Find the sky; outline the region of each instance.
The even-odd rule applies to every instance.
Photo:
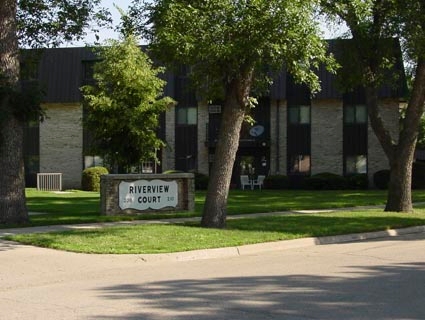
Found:
[[[114,6],[114,3],[120,8],[126,11],[132,0],[101,0],[101,6],[107,8],[110,12],[112,16],[113,22],[112,26],[116,26],[120,20],[120,14]],[[108,39],[118,39],[118,34],[111,28],[105,28],[101,29],[99,34],[100,38],[99,40],[101,43]],[[67,46],[84,46],[87,44],[92,44],[96,41],[94,33],[88,33],[84,40],[67,44]]]
[[[111,13],[113,20],[113,26],[115,26],[119,23],[120,19],[120,15],[118,11],[114,6],[114,2],[119,7],[125,11],[127,11],[127,9],[131,3],[132,0],[102,0],[102,6],[109,9]],[[338,28],[331,28],[327,27],[324,23],[321,23],[322,30],[324,33],[324,38],[327,39],[334,38],[340,36],[345,29],[343,28],[341,32]],[[99,34],[101,43],[108,39],[118,39],[118,34],[111,28],[103,28]],[[86,38],[82,41],[67,44],[67,46],[84,46],[87,44],[92,44],[96,41],[94,33],[89,33]]]

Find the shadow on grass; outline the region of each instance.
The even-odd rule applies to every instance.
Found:
[[[44,212],[50,213],[73,214],[80,214],[78,215],[91,214],[95,213],[99,214],[100,208],[100,201],[98,195],[94,195],[91,197],[74,197],[46,196],[31,198],[27,198],[27,204],[29,211]]]
[[[316,237],[334,235],[383,230],[421,225],[425,225],[425,216],[417,217],[407,215],[402,217],[398,214],[378,213],[373,215],[369,214],[362,214],[342,213],[337,216],[324,214],[307,215],[309,214],[295,215],[274,216],[251,219],[227,220],[227,229],[232,230],[255,231],[272,232],[288,234],[293,236],[300,235]]]
[[[191,279],[151,282],[137,284],[131,283],[99,288],[98,293],[104,300],[136,302],[139,306],[131,311],[125,311],[119,316],[100,314],[89,319],[171,319],[180,320],[193,319],[202,320],[235,319],[253,320],[262,319],[289,319],[293,320],[310,319],[346,320],[369,319],[393,320],[398,319],[425,319],[425,285],[425,263],[409,263],[366,267],[352,266],[334,276],[325,276],[304,274],[267,276],[249,276],[203,279]]]

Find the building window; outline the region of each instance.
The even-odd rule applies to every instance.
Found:
[[[289,173],[294,174],[310,175],[311,162],[311,158],[310,155],[293,155],[289,156],[289,167],[288,169]]]
[[[346,174],[366,174],[367,172],[367,156],[365,155],[350,155],[345,157],[345,169]]]
[[[197,123],[197,108],[195,107],[178,107],[177,110],[177,124],[180,125],[196,125]]]
[[[289,106],[288,111],[288,119],[290,124],[310,124],[310,106],[308,105],[297,105],[293,106]]]
[[[367,109],[365,105],[360,104],[358,105],[346,105],[344,109],[344,120],[346,124],[366,124],[368,115],[367,114]]]
[[[97,61],[83,61],[82,64],[82,83],[85,84],[93,84],[94,82],[94,66]]]
[[[155,162],[153,161],[146,161],[141,163],[143,164],[141,165],[142,169],[141,172],[144,173],[156,173],[156,169]]]
[[[85,155],[84,158],[84,168],[88,168],[98,166],[102,166],[104,165],[102,157],[94,155]]]
[[[39,75],[38,72],[38,61],[32,61],[32,59],[28,59],[28,61],[22,62],[20,64],[20,74],[21,80],[25,81],[32,80],[38,80]]]

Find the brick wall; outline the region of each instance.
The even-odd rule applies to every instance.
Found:
[[[270,137],[271,141],[270,148],[270,155],[271,159],[270,164],[270,170],[271,174],[281,174],[286,175],[287,165],[286,159],[287,155],[287,151],[286,147],[287,143],[287,105],[286,101],[282,100],[272,100],[270,108]]]
[[[43,105],[46,115],[45,120],[40,123],[40,172],[45,173],[62,173],[63,181],[63,189],[77,188],[81,188],[81,178],[83,167],[82,151],[83,147],[82,112],[82,106],[73,104],[56,104],[52,105]]]
[[[209,114],[208,107],[206,103],[200,103],[198,106],[198,141],[197,170],[200,174],[201,173],[208,175],[209,173],[209,153],[207,145],[206,147],[207,135],[207,129],[206,125],[209,120]]]
[[[311,174],[313,175],[318,173],[327,172],[343,175],[343,107],[342,100],[313,100],[311,107]]]
[[[373,178],[373,174],[377,171],[389,168],[388,160],[373,130],[369,123],[368,138],[368,164],[369,178],[370,184],[372,187]],[[380,103],[380,110],[383,121],[384,119],[385,126],[390,132],[394,141],[398,141],[399,123],[399,102],[392,100],[385,100]]]
[[[173,170],[175,167],[175,108],[173,105],[166,113],[166,129],[165,138],[166,146],[163,150],[162,157],[162,170],[164,171],[169,170]]]

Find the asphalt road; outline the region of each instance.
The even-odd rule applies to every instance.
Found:
[[[197,319],[202,320],[225,319],[342,319],[346,320],[363,319],[425,319],[425,233],[351,243],[300,247],[266,251],[259,250],[239,256],[227,256],[192,260],[160,259],[146,260],[140,255],[85,255],[19,245],[0,240],[0,319],[48,319]]]

